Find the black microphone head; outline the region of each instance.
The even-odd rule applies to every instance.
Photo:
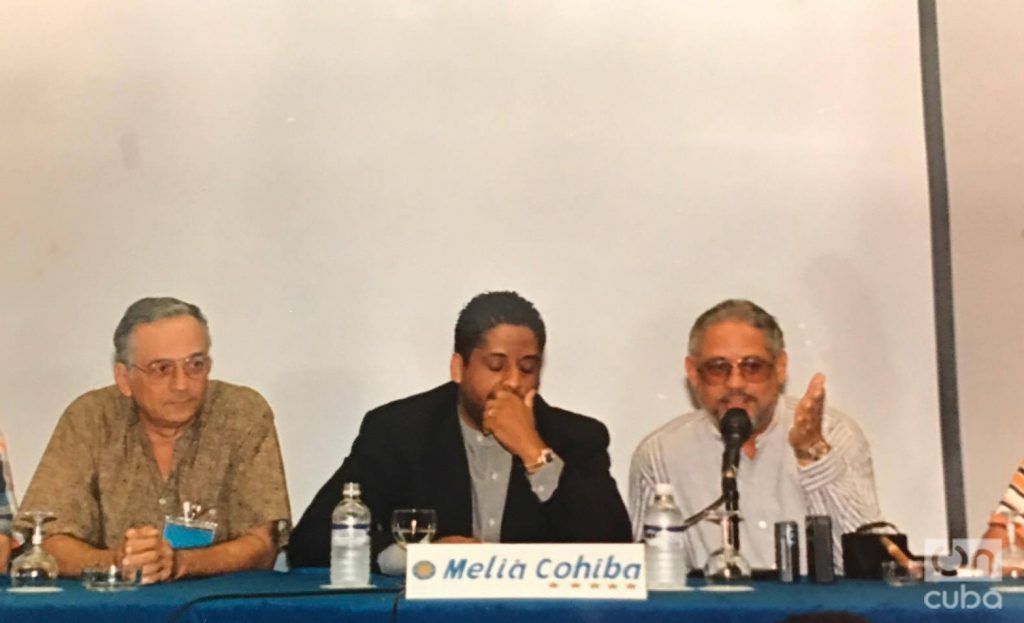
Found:
[[[750,436],[752,431],[752,423],[750,417],[744,409],[738,408],[731,408],[725,412],[720,421],[720,431],[724,440],[729,444],[734,443],[738,445],[745,443]]]

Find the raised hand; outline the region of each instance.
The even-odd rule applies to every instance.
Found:
[[[822,422],[825,398],[825,376],[818,372],[812,378],[804,395],[796,406],[793,424],[788,436],[789,443],[798,454],[805,453],[812,447],[824,441],[822,430]]]

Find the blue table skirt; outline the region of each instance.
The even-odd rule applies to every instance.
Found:
[[[346,622],[391,623],[399,582],[392,578],[377,576],[373,579],[377,592],[335,592],[322,590],[320,586],[329,580],[326,569],[310,569],[281,573],[266,571],[236,573],[223,576],[144,586],[132,591],[117,593],[98,593],[85,590],[77,580],[59,580],[63,592],[44,594],[14,594],[0,590],[0,623],[22,623],[113,622],[136,621],[159,623],[174,621],[335,621],[342,612]],[[315,596],[285,596],[292,593],[315,593]]]
[[[714,593],[699,591],[651,593],[647,601],[482,600],[472,601],[401,601],[397,623],[446,623],[452,621],[486,621],[490,623],[624,623],[628,622],[659,623],[670,621],[693,623],[777,623],[790,615],[826,611],[844,611],[857,614],[875,623],[902,623],[952,621],[1024,622],[1024,594],[1000,594],[1000,609],[989,609],[980,601],[993,585],[973,583],[963,584],[965,590],[977,592],[979,602],[977,607],[968,609],[947,609],[942,607],[944,591],[946,603],[961,602],[961,584],[924,584],[894,589],[879,581],[841,580],[831,585],[800,584],[790,585],[769,581],[753,583],[755,590],[747,593]],[[988,604],[995,604],[995,593],[987,597]],[[930,603],[941,607],[930,609],[924,600]],[[932,590],[941,592],[927,597]]]
[[[831,585],[785,585],[773,582],[756,582],[753,593],[712,593],[696,591],[651,594],[647,601],[479,600],[408,601],[398,595],[399,581],[375,575],[376,592],[332,593],[319,589],[327,580],[326,570],[294,570],[288,573],[252,572],[143,587],[131,592],[109,594],[88,592],[76,581],[62,580],[63,593],[22,595],[0,592],[0,623],[142,621],[147,623],[251,621],[255,622],[298,621],[305,623],[448,623],[452,621],[485,621],[489,623],[659,623],[663,621],[777,623],[789,615],[828,610],[850,611],[876,623],[951,621],[1024,622],[1024,594],[999,594],[999,610],[985,607],[994,603],[994,594],[988,592],[991,585],[980,583],[925,584],[894,589],[880,582],[843,580]],[[965,590],[987,600],[971,608],[945,608],[942,603],[961,605]]]

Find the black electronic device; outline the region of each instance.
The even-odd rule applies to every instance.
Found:
[[[835,581],[835,569],[833,553],[832,524],[831,517],[823,515],[807,516],[805,520],[807,563],[808,576],[810,581],[816,583],[830,583]]]

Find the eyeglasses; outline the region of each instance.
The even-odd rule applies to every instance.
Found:
[[[739,360],[735,364],[744,380],[748,382],[759,383],[767,381],[772,374],[774,362],[750,355]],[[701,363],[696,367],[703,382],[709,385],[720,385],[726,383],[732,374],[734,364],[723,358],[714,358]]]
[[[159,380],[170,378],[174,373],[180,361],[184,374],[191,378],[199,378],[208,374],[212,366],[212,358],[205,354],[197,354],[180,359],[159,359],[152,361],[145,366],[132,365],[132,367],[146,374],[150,379]]]

